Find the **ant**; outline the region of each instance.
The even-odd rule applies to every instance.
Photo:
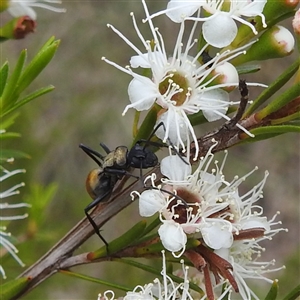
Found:
[[[82,144],[78,146],[90,157],[96,162],[99,168],[92,170],[88,175],[86,181],[86,190],[93,200],[84,210],[87,218],[93,227],[95,232],[101,239],[108,250],[108,244],[101,234],[99,229],[88,212],[101,202],[107,201],[107,197],[111,194],[116,183],[126,175],[142,180],[143,175],[142,170],[157,166],[158,164],[158,159],[155,153],[146,147],[150,145],[158,147],[168,147],[168,146],[158,142],[151,141],[151,139],[155,133],[162,125],[165,130],[164,122],[160,122],[155,128],[147,140],[143,139],[137,141],[135,145],[130,150],[125,146],[118,146],[112,151],[104,144],[100,142],[100,145],[106,153],[105,156],[94,150]],[[140,168],[140,176],[135,176],[129,172],[130,168]],[[188,164],[179,153],[169,138],[168,141],[176,154],[187,164]],[[144,146],[140,145],[144,142]]]

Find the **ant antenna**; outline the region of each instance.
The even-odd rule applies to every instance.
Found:
[[[79,147],[92,159],[96,162],[99,167],[102,167],[102,163],[101,162],[98,158],[100,158],[103,162],[104,157],[105,156],[103,156],[98,152],[82,144],[80,144]]]

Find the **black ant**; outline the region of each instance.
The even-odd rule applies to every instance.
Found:
[[[143,139],[137,141],[135,145],[130,150],[125,146],[118,146],[112,151],[104,144],[100,142],[100,145],[106,153],[105,156],[94,150],[82,144],[78,145],[82,150],[96,162],[99,168],[92,170],[88,175],[86,181],[86,187],[87,191],[93,200],[84,210],[87,218],[93,227],[95,232],[105,244],[108,250],[108,244],[101,234],[96,224],[91,217],[88,212],[100,203],[108,200],[109,196],[112,192],[114,187],[118,180],[122,179],[125,175],[137,178],[142,180],[142,169],[154,167],[158,165],[158,159],[155,153],[146,147],[149,145],[159,147],[169,147],[165,145],[151,140],[157,130],[162,126],[165,127],[162,121],[154,129],[150,136],[147,140]],[[135,176],[129,172],[130,168],[140,168],[140,176]],[[169,143],[173,149],[186,164],[188,164],[179,153],[168,137]],[[144,146],[140,145],[144,142]]]

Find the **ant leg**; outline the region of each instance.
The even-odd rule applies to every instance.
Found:
[[[104,170],[104,173],[109,174],[116,175],[118,177],[122,177],[126,175],[127,176],[133,177],[137,179],[141,178],[140,177],[132,174],[129,172],[123,169],[118,169],[106,167]]]
[[[144,183],[144,188],[147,190],[153,189],[156,190],[161,191],[174,197],[178,200],[180,200],[185,207],[185,208],[189,208],[189,207],[186,201],[181,197],[180,196],[169,191],[161,188],[153,187],[154,186],[150,187],[147,187]]]
[[[103,242],[105,244],[107,253],[109,253],[108,243],[100,233],[100,231],[96,224],[88,212],[93,208],[99,204],[103,199],[110,195],[111,191],[109,191],[98,197],[87,206],[84,210],[86,216],[88,220],[92,226],[95,232],[100,238]]]
[[[137,141],[137,144],[141,143],[145,143],[144,149],[148,146],[146,145],[150,145],[158,147],[169,147],[162,143],[156,142],[150,140],[154,135],[157,130],[162,126],[165,132],[166,130],[165,126],[163,122],[160,122],[154,129],[148,139],[141,139]],[[174,152],[175,152],[184,163],[188,165],[190,163],[186,161],[181,154],[176,148],[174,144],[172,142],[168,136],[167,139]]]
[[[179,157],[184,163],[188,165],[190,163],[186,161],[176,148],[174,144],[172,142],[168,136],[167,139],[173,150]],[[152,137],[158,129],[158,128],[162,126],[165,132],[166,132],[166,130],[165,126],[163,122],[160,122],[156,127],[152,133]]]
[[[91,217],[88,213],[89,212],[85,211],[86,216],[90,223],[94,229],[95,233],[98,235],[105,245],[106,247],[107,253],[109,253],[108,243],[107,242],[101,234],[99,229]]]

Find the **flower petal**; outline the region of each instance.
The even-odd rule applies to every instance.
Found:
[[[210,90],[203,93],[201,97],[201,109],[203,110],[203,114],[208,121],[211,122],[219,119],[224,115],[226,114],[229,104],[229,97],[228,93],[221,89],[213,89],[215,90]]]
[[[139,80],[135,78],[131,81],[128,87],[128,95],[133,107],[138,111],[147,110],[152,106],[156,98],[157,94],[157,90],[155,85],[152,81],[152,80],[146,77],[143,77],[143,80]]]
[[[163,245],[167,250],[174,252],[180,251],[183,247],[184,248],[187,241],[187,237],[179,223],[175,223],[174,221],[166,221],[160,227],[158,231],[159,234]]]
[[[140,67],[145,68],[149,68],[153,67],[153,61],[158,62],[162,62],[166,59],[165,58],[162,52],[156,51],[152,52],[149,52],[137,55],[132,56],[130,60],[130,65],[132,68],[136,68]]]
[[[140,195],[139,200],[139,212],[141,216],[145,217],[149,217],[153,215],[164,207],[165,203],[165,199],[161,192],[157,190],[146,190]]]
[[[252,217],[245,221],[242,221],[242,225],[241,229],[246,230],[244,229],[259,228],[263,228],[267,231],[271,230],[270,229],[270,225],[266,217],[258,217],[250,216]]]
[[[204,240],[207,246],[213,249],[228,248],[232,245],[233,241],[233,238],[232,233],[230,230],[231,227],[230,224],[226,224],[227,222],[228,221],[217,219],[208,219],[208,217],[205,221],[205,225],[203,226],[202,224],[201,229],[200,228]]]
[[[184,20],[184,18],[191,16],[206,2],[202,0],[189,1],[185,1],[171,0],[168,3],[167,7],[166,14],[173,22],[180,23]]]
[[[245,16],[250,17],[254,17],[261,14],[267,1],[265,0],[256,0],[249,2],[249,4],[243,7],[239,10],[239,14]]]
[[[20,1],[16,2],[10,1],[9,7],[8,10],[11,15],[15,17],[28,16],[33,20],[36,20],[37,16],[35,12],[32,8],[25,4]]]
[[[170,179],[170,180],[175,181],[183,181],[187,179],[187,178],[191,173],[191,166],[190,164],[186,164],[177,156],[179,155],[172,155],[166,157],[162,159],[160,167],[161,171],[162,174]]]
[[[206,41],[211,45],[218,48],[226,47],[233,41],[237,34],[237,27],[234,21],[228,13],[220,13],[211,19],[204,22],[203,27],[203,35]]]
[[[180,146],[184,147],[184,142],[187,140],[188,136],[188,125],[185,120],[180,113],[180,111],[177,112],[177,110],[170,107],[166,112],[160,115],[157,121],[157,125],[161,122],[165,123],[166,132],[163,127],[159,128],[156,133],[156,136],[163,140],[165,143],[166,141],[167,136],[175,146]]]

